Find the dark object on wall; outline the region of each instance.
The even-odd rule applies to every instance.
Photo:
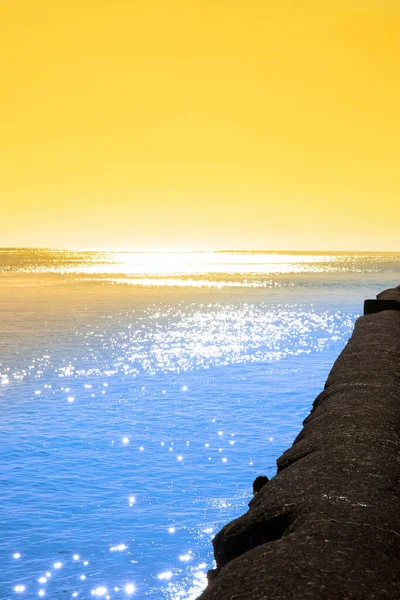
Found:
[[[369,299],[364,301],[364,315],[367,315],[384,311],[391,310],[395,310],[400,311],[400,303],[395,300],[387,300]]]
[[[256,477],[256,478],[253,483],[253,494],[257,494],[269,481],[268,477],[264,475],[263,475]]]
[[[377,295],[377,299],[371,299],[365,300],[364,305],[364,315],[366,315],[388,310],[400,310],[400,285],[395,288],[391,288],[384,291]]]

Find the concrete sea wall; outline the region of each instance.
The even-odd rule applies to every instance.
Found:
[[[375,312],[357,319],[352,337],[332,368],[323,391],[315,400],[310,415],[304,420],[304,426],[291,447],[277,461],[278,473],[251,501],[249,511],[223,528],[213,540],[217,568],[209,573],[209,583],[200,600],[317,599],[400,599],[400,311],[394,309]],[[400,301],[400,287],[378,295],[378,300]]]

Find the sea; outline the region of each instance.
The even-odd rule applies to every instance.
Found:
[[[31,599],[195,600],[206,585],[206,571],[213,567],[212,538],[224,524],[246,511],[252,495],[252,482],[257,475],[275,476],[277,459],[294,441],[335,360],[350,337],[356,319],[362,314],[364,300],[400,283],[400,253],[366,253],[219,251],[194,252],[1,248],[0,253],[0,564],[0,600]]]

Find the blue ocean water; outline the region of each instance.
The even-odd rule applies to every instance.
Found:
[[[213,567],[212,538],[222,525],[246,510],[253,480],[258,474],[274,475],[276,458],[291,444],[335,360],[351,334],[355,319],[361,314],[364,299],[400,283],[400,254],[357,254],[234,252],[180,253],[110,252],[4,249],[0,253],[0,412],[0,477],[2,501],[0,505],[0,599],[75,598],[195,600],[206,584],[206,570]]]

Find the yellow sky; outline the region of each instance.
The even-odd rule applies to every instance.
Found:
[[[46,246],[189,247],[284,249],[346,249],[399,250],[400,196],[400,3],[395,0],[182,0],[35,0],[0,0],[0,192],[1,214],[0,245]]]

